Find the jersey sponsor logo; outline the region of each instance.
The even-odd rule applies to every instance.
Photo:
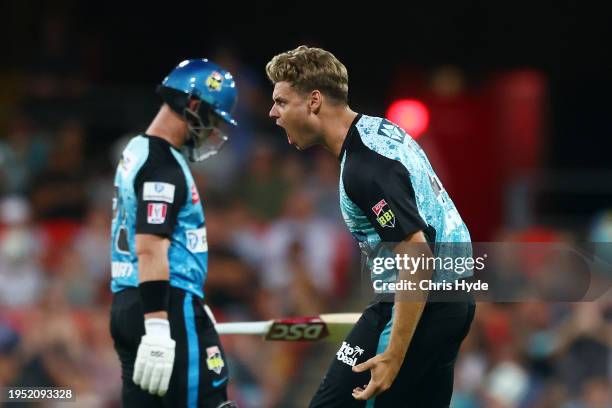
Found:
[[[112,262],[111,267],[111,272],[112,278],[125,278],[131,276],[133,272],[133,265],[128,262]]]
[[[384,228],[395,228],[395,217],[393,211],[389,207],[385,200],[381,199],[377,204],[372,207],[372,211],[373,211],[377,218],[376,219],[380,226]]]
[[[400,128],[388,121],[387,120],[383,120],[378,130],[378,134],[389,138],[400,143],[403,143],[405,136],[405,132]]]
[[[343,341],[342,345],[336,354],[337,360],[352,367],[356,366],[357,358],[363,355],[364,351],[365,350],[358,346],[351,347],[349,343]]]
[[[186,233],[187,249],[193,253],[202,253],[208,251],[206,228],[204,227],[198,229],[192,230],[187,230]]]
[[[167,213],[167,204],[157,203],[149,203],[147,206],[147,222],[150,224],[163,224],[165,221]]]
[[[169,203],[174,203],[175,185],[169,183],[161,182],[145,182],[143,189],[143,201],[163,201]]]
[[[200,200],[198,192],[196,187],[195,184],[192,184],[191,188],[191,192],[192,204],[197,204]]]
[[[220,352],[219,346],[214,346],[206,348],[207,357],[206,362],[208,370],[215,372],[216,374],[220,374],[225,364]]]
[[[213,71],[207,78],[205,82],[208,88],[212,91],[220,91],[222,86],[223,81],[223,77],[219,72],[215,71]]]

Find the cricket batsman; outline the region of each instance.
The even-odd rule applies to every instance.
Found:
[[[341,172],[339,183],[340,207],[347,226],[363,250],[372,255],[385,243],[393,243],[392,250],[395,255],[418,257],[424,251],[430,256],[437,255],[446,242],[467,246],[471,255],[470,235],[456,208],[434,172],[423,150],[403,129],[383,118],[357,114],[348,105],[348,75],[345,66],[331,53],[322,49],[301,46],[293,50],[276,55],[266,66],[267,75],[273,84],[273,105],[268,115],[286,132],[289,143],[302,150],[314,145],[321,145],[339,159]],[[323,380],[310,403],[310,407],[410,407],[448,407],[452,396],[454,366],[461,343],[467,334],[474,316],[475,304],[470,294],[460,293],[450,302],[432,302],[432,292],[420,289],[405,299],[397,291],[394,296],[377,298],[364,312],[337,352]],[[397,278],[428,278],[434,282],[451,281],[471,275],[471,270],[463,274],[424,267],[411,276],[406,270],[397,270]]]
[[[123,153],[116,171],[111,244],[112,274],[111,287],[113,294],[110,329],[122,368],[122,399],[124,407],[187,407],[228,408],[237,406],[227,400],[228,369],[223,349],[211,317],[205,312],[203,287],[207,274],[208,249],[204,214],[200,197],[185,156],[191,161],[200,161],[217,152],[227,137],[224,126],[236,125],[232,112],[238,93],[231,73],[205,59],[184,60],[166,77],[157,89],[164,103],[145,133],[132,138]]]

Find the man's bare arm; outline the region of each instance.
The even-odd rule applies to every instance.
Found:
[[[138,261],[139,279],[140,283],[150,281],[169,280],[169,272],[168,251],[170,243],[169,239],[160,236],[149,234],[136,234],[136,253],[138,257]],[[157,318],[168,319],[167,311],[158,311],[145,314],[145,318]]]
[[[401,363],[404,359],[407,350],[422,314],[427,300],[428,291],[420,289],[419,282],[423,280],[430,280],[433,271],[422,268],[411,274],[411,271],[404,269],[400,269],[398,275],[398,281],[405,280],[415,282],[415,289],[408,292],[398,291],[395,296],[394,313],[392,329],[387,352]],[[419,231],[395,247],[395,252],[402,257],[406,255],[411,258],[419,258],[422,254],[427,258],[432,256],[426,240],[422,231]]]
[[[359,372],[371,369],[371,379],[365,389],[357,388],[353,390],[353,397],[359,400],[366,400],[385,391],[391,387],[400,369],[413,336],[426,304],[428,291],[420,289],[419,284],[420,280],[430,280],[433,271],[422,268],[413,273],[405,268],[398,271],[398,283],[403,280],[414,282],[415,290],[405,291],[397,291],[395,295],[394,312],[392,327],[389,343],[386,350],[381,354],[376,356],[365,362],[354,367],[352,371]],[[397,245],[394,251],[403,258],[405,254],[410,258],[419,258],[423,255],[427,258],[432,256],[423,232],[418,231]]]

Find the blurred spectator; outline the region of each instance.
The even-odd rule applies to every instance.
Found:
[[[24,115],[16,115],[10,124],[5,140],[0,139],[0,193],[11,194],[24,194],[27,190],[32,179],[45,167],[47,159],[49,147],[44,137],[35,128],[31,119]]]
[[[523,399],[526,395],[528,384],[528,377],[524,368],[515,361],[507,360],[495,365],[485,380],[485,406],[495,408],[518,408]]]
[[[612,406],[611,388],[609,378],[598,378],[589,381],[582,386],[582,391],[580,396],[577,400],[564,404],[562,408],[608,408]]]
[[[560,377],[571,394],[576,396],[586,382],[597,378],[611,378],[610,363],[612,357],[610,349],[610,341],[612,333],[612,327],[609,320],[604,316],[603,309],[604,305],[600,302],[584,302],[573,304],[572,312],[558,329],[556,335],[557,346],[555,350],[558,360]]]
[[[605,269],[608,273],[608,276],[612,276],[612,210],[606,210],[596,215],[591,226],[589,234],[589,240],[595,244],[594,253],[599,259],[607,264]]]
[[[192,166],[194,177],[203,178],[203,182],[196,181],[202,194],[226,194],[230,192],[234,186],[233,183],[239,168],[239,161],[235,152],[232,135],[233,129],[229,136],[229,140],[218,153],[208,159],[203,163]]]
[[[69,305],[78,306],[91,306],[96,300],[96,296],[97,292],[94,279],[87,275],[87,269],[84,262],[79,253],[69,246],[61,250],[58,255],[58,262],[55,266],[52,272],[54,278],[58,280],[57,284],[61,286],[65,294],[65,299]]]
[[[263,286],[271,292],[271,297],[277,306],[276,310],[292,311],[295,306],[293,297],[295,291],[306,291],[302,294],[311,293],[311,301],[313,306],[320,302],[320,306],[327,305],[336,292],[335,279],[335,260],[338,255],[342,232],[333,224],[315,215],[312,194],[305,189],[294,192],[286,201],[282,217],[271,225],[261,245],[263,256],[260,272]]]
[[[79,331],[66,301],[62,285],[56,281],[50,283],[45,289],[45,294],[38,307],[28,313],[27,320],[23,322],[25,332],[37,334],[25,337],[24,344],[24,356],[26,360],[17,383],[23,386],[51,386],[72,388],[77,394],[81,393],[85,394],[88,378],[78,365],[85,351]]]
[[[589,238],[593,242],[608,243],[612,243],[612,210],[606,210],[596,216],[592,225]]]
[[[258,289],[258,284],[253,273],[246,264],[245,265],[230,248],[218,247],[209,247],[209,271],[206,284],[207,296],[207,302],[213,307],[222,307],[226,311],[232,311],[239,310],[243,313],[251,308],[253,302]],[[248,313],[250,319],[257,316]]]
[[[41,258],[43,246],[40,235],[31,224],[29,203],[20,197],[8,197],[0,202],[0,225],[4,225],[4,229],[0,229],[0,283],[0,304],[5,306],[20,307],[28,306],[36,302],[44,284],[44,277],[41,268]]]
[[[109,241],[111,216],[110,212],[97,207],[91,207],[87,214],[84,223],[74,238],[74,249],[78,254],[82,260],[84,271],[85,272],[83,278],[92,280],[97,283],[108,282],[110,275],[110,245]]]
[[[251,161],[247,163],[246,175],[238,181],[239,187],[237,191],[244,204],[250,209],[258,220],[265,221],[271,220],[280,213],[284,200],[288,193],[288,184],[282,176],[277,173],[275,162],[276,157],[271,147],[264,145],[258,145],[253,152]]]
[[[112,340],[108,333],[109,318],[107,305],[90,309],[83,315],[82,330],[84,334],[84,346],[88,350],[79,363],[88,374],[89,384],[89,392],[92,399],[99,402],[101,406],[118,406],[121,393],[121,372],[113,346]]]
[[[271,104],[269,96],[262,83],[260,75],[255,71],[253,66],[242,62],[232,46],[220,43],[212,55],[212,59],[232,73],[240,90],[239,101],[236,107],[235,113],[239,126],[232,130],[230,137],[232,151],[240,163],[247,160],[256,143],[254,129],[262,129],[262,122],[269,124],[267,114]]]
[[[15,377],[19,370],[20,359],[19,353],[20,338],[17,332],[6,322],[0,319],[0,387],[15,386]]]
[[[68,20],[62,14],[47,17],[41,26],[39,51],[31,63],[29,71],[32,77],[29,83],[31,87],[30,91],[32,95],[43,98],[80,94],[84,90],[85,84],[81,69],[80,57],[77,53],[78,49],[71,43],[72,38],[69,34],[69,27]]]
[[[33,183],[31,197],[35,215],[38,220],[60,219],[79,220],[83,218],[87,204],[86,185],[86,177],[84,155],[85,131],[82,124],[75,120],[70,120],[63,123],[53,141],[53,148],[48,166],[43,175],[36,178]]]
[[[317,216],[338,224],[343,223],[339,205],[339,163],[336,157],[321,149],[316,152],[312,173],[306,184],[307,188],[312,192]]]

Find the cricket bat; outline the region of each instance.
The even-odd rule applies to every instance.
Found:
[[[263,336],[265,340],[278,341],[316,341],[331,336],[336,337],[342,334],[346,334],[362,315],[358,313],[337,313],[333,314],[324,314],[312,317],[301,317],[283,318],[265,321],[216,323],[216,330],[221,335],[233,334],[246,335],[258,335]]]

